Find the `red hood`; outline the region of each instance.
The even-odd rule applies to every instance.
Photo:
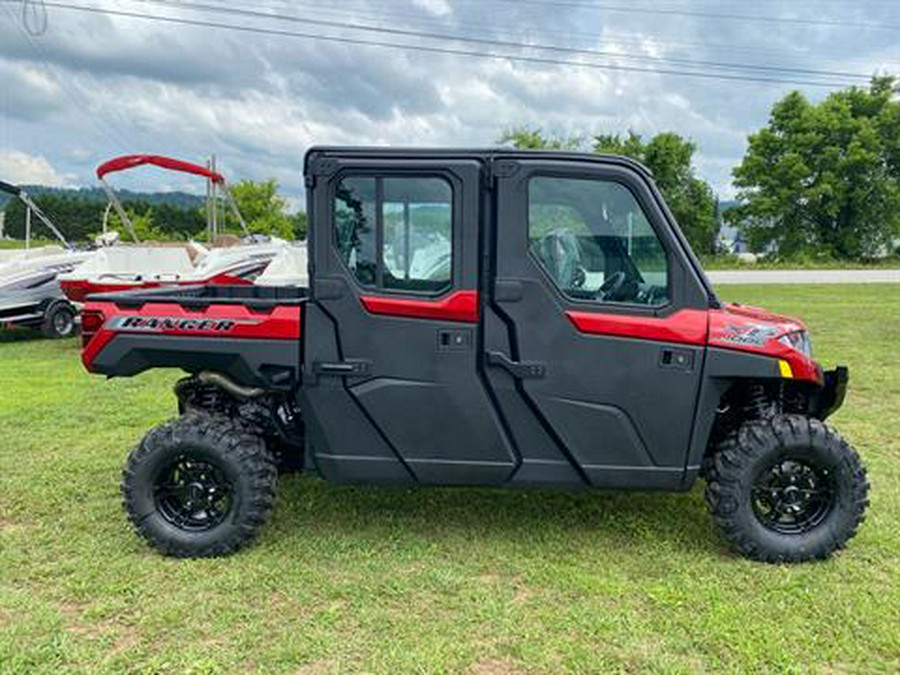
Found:
[[[807,329],[802,321],[791,317],[772,313],[760,308],[736,304],[726,304],[722,308],[709,311],[708,343],[712,346],[756,353],[785,360],[789,363],[794,378],[822,383],[822,369],[809,357],[781,342],[779,338],[789,333]]]
[[[726,303],[720,312],[724,314],[751,320],[757,322],[776,325],[784,327],[785,332],[789,332],[799,330],[805,330],[806,327],[804,323],[798,319],[784,315],[773,313],[762,308],[734,303]]]

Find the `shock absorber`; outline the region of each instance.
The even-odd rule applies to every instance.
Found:
[[[763,384],[754,384],[747,387],[744,405],[744,415],[745,419],[764,419],[772,416],[777,413],[777,402],[775,397],[773,397]]]

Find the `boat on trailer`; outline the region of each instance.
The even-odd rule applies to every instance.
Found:
[[[306,241],[298,241],[286,246],[282,252],[277,255],[259,276],[254,283],[258,286],[272,286],[308,288],[308,250]]]
[[[250,285],[288,244],[284,240],[250,233],[223,175],[213,168],[162,156],[145,154],[119,157],[102,164],[95,170],[113,208],[135,244],[117,244],[100,249],[90,262],[59,278],[64,294],[74,302],[82,302],[89,294],[176,285]],[[106,180],[107,175],[146,165],[199,176],[207,180],[207,211],[210,246],[191,241],[179,244],[141,242],[126,211]],[[243,238],[219,234],[219,214],[220,194],[244,232]]]
[[[25,248],[5,251],[0,259],[0,327],[22,326],[41,329],[47,337],[66,337],[75,333],[77,310],[64,296],[58,278],[60,274],[69,273],[92,258],[95,252],[75,250],[67,241],[60,231],[21,187],[0,180],[0,190],[21,200],[25,205]],[[61,242],[59,244],[31,248],[31,225],[33,215]]]

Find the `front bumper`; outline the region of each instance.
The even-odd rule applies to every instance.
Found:
[[[845,397],[850,372],[846,366],[838,366],[833,370],[824,372],[824,384],[811,400],[811,414],[820,420],[824,420],[841,407]]]

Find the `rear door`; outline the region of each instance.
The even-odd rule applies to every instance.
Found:
[[[690,440],[704,356],[707,300],[701,282],[686,264],[680,243],[647,180],[626,164],[506,158],[496,161],[496,249],[492,301],[486,315],[487,328],[488,376],[524,461],[517,479],[535,481],[548,476],[612,487],[676,487],[681,481]]]
[[[309,158],[307,172],[311,186],[309,207],[313,226],[311,296],[306,318],[304,401],[311,409],[309,435],[319,471],[331,480],[442,483],[488,483],[505,481],[515,468],[515,457],[478,371],[480,335],[479,255],[482,161],[462,158],[376,157],[323,153]]]

